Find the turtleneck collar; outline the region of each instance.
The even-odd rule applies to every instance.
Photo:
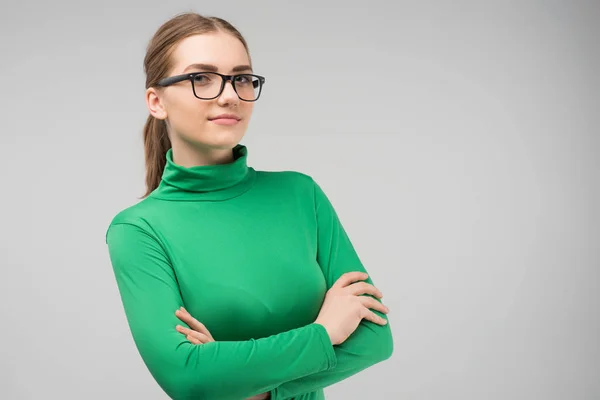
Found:
[[[165,200],[184,201],[220,201],[229,199],[240,195],[251,188],[256,178],[256,171],[247,165],[248,150],[246,146],[239,144],[232,148],[234,159],[231,163],[200,166],[184,167],[173,162],[172,148],[166,152],[166,163],[159,186],[149,196]]]

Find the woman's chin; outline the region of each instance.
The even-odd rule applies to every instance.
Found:
[[[206,145],[216,149],[228,149],[232,148],[240,142],[244,135],[234,131],[233,130],[229,131],[224,130],[220,132],[212,132],[208,135],[201,142]]]

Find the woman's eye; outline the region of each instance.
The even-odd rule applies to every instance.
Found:
[[[205,75],[196,75],[194,78],[195,83],[206,83],[210,81],[210,78]]]

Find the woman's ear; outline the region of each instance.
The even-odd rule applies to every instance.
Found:
[[[152,87],[147,89],[145,98],[149,112],[152,116],[158,119],[163,120],[167,118],[167,112],[163,102],[161,94],[154,88]]]

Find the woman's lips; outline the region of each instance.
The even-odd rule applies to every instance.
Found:
[[[229,118],[219,118],[215,119],[212,119],[211,122],[212,122],[219,125],[234,125],[238,123],[239,122],[237,119]]]

